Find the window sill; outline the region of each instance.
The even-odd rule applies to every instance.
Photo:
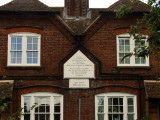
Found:
[[[145,69],[149,70],[153,67],[149,66],[117,66],[116,69],[133,69],[131,70],[138,69]]]
[[[41,70],[42,68],[42,66],[6,66],[5,68],[8,70]]]

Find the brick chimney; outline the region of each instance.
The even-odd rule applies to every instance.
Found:
[[[90,18],[89,5],[89,0],[65,0],[64,16],[65,19],[85,19]]]

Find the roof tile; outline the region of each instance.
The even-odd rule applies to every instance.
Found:
[[[0,11],[51,11],[51,8],[44,4],[38,0],[14,0],[10,2],[9,3],[4,5],[0,7]]]
[[[134,12],[148,12],[150,9],[150,7],[146,4],[138,0],[134,0],[134,4],[133,9]],[[131,0],[120,0],[116,2],[110,6],[107,10],[110,11],[114,11],[119,9],[121,5],[127,5],[127,6],[131,5]]]

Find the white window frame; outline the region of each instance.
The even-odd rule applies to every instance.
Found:
[[[111,97],[116,97],[114,98],[118,97],[122,97],[123,99],[123,111],[124,117],[123,115],[123,120],[127,120],[127,98],[133,98],[134,100],[134,120],[138,119],[137,118],[137,96],[133,94],[118,92],[110,92],[108,93],[103,93],[95,95],[95,120],[98,120],[98,99],[96,98],[100,97],[104,97],[104,120],[108,120],[108,106],[107,108],[108,104],[107,105],[108,101],[108,98]]]
[[[129,38],[130,42],[130,53],[134,53],[135,45],[135,41],[133,36],[129,37],[131,36],[128,34],[119,34],[121,35],[117,35],[116,37],[117,41],[116,39],[117,45],[117,66],[143,66],[141,67],[145,66],[149,66],[149,57],[150,56],[146,57],[145,56],[146,62],[145,64],[136,64],[135,61],[135,55],[132,55],[130,58],[130,64],[123,64],[119,63],[119,37],[124,38],[122,37],[127,38]],[[145,41],[145,45],[149,45],[147,41]],[[142,35],[147,38],[149,36],[146,35]]]
[[[41,35],[36,33],[22,32],[16,32],[18,33],[14,33],[8,34],[8,55],[7,66],[23,66],[21,67],[26,66],[40,66],[40,54],[41,50],[40,52],[41,46]],[[22,63],[18,64],[18,63],[15,64],[11,63],[11,52],[10,54],[11,48],[11,38],[14,37],[22,37]],[[38,62],[34,64],[28,64],[27,61],[27,37],[37,37],[38,39],[38,51],[37,49],[38,53]]]
[[[61,113],[60,117],[61,119],[59,120],[63,120],[63,95],[55,93],[45,92],[33,92],[35,93],[30,93],[21,95],[21,108],[24,108],[24,97],[31,97],[31,99],[30,103],[31,107],[36,104],[33,103],[35,103],[34,101],[34,97],[50,97],[50,120],[54,120],[54,105],[53,101],[54,97],[60,97],[60,104],[61,104],[60,108],[61,112],[59,113]],[[34,120],[34,114],[35,108],[33,108],[30,112],[31,115],[30,120]],[[22,120],[24,120],[24,116],[22,114],[21,119]],[[22,111],[24,114],[24,109]]]

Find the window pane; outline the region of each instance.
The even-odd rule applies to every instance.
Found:
[[[135,60],[135,64],[140,64],[140,58],[136,57]]]
[[[60,105],[60,97],[54,97],[54,105]]]
[[[16,58],[11,58],[11,63],[15,64],[16,62]]]
[[[16,50],[16,44],[11,44],[11,50]]]
[[[20,37],[12,37],[11,40],[11,50],[22,50],[22,38]]]
[[[124,46],[119,46],[119,51],[124,52]]]
[[[134,114],[128,114],[128,119],[126,120],[134,120]]]
[[[108,118],[110,120],[112,120],[112,115],[110,114],[109,113]]]
[[[60,106],[54,106],[54,112],[60,112]]]
[[[32,44],[27,44],[27,50],[32,50]]]
[[[22,50],[22,44],[17,44],[17,50]]]
[[[30,97],[24,97],[24,112],[30,112],[30,106],[31,108],[30,103]]]
[[[22,44],[22,37],[17,37],[17,42],[18,44]]]
[[[123,59],[125,60],[125,64],[130,64],[130,58],[126,57],[128,58]]]
[[[34,63],[34,64],[38,63],[38,53],[36,52],[27,52],[27,63],[31,64]]]
[[[24,120],[30,120],[30,114],[24,114]],[[38,120],[38,119],[37,118],[37,120]]]
[[[119,98],[120,104],[121,105],[123,105],[123,98]]]
[[[113,116],[113,120],[119,120],[119,115],[118,114],[114,114]]]
[[[22,52],[17,52],[17,57],[21,57],[20,58],[22,57]]]
[[[11,44],[16,44],[16,37],[11,37]]]
[[[123,106],[120,106],[120,112],[123,112]]]
[[[119,45],[124,45],[124,40],[119,40]]]
[[[146,60],[143,56],[141,59],[141,64],[146,64]]]
[[[38,50],[38,48],[37,44],[33,44],[33,50]]]
[[[33,44],[37,44],[38,42],[38,38],[33,38]]]
[[[125,40],[125,45],[130,45],[130,41],[129,40]]]
[[[109,112],[112,112],[112,106],[109,106],[108,109]]]
[[[32,57],[32,52],[27,52],[27,58],[30,57]]]
[[[38,52],[33,52],[33,57],[38,57]]]
[[[17,64],[22,62],[22,52],[11,52],[11,63],[12,63],[16,64],[17,62]]]
[[[98,97],[98,105],[104,105],[104,98],[102,97]]]
[[[134,107],[132,106],[128,106],[128,112],[134,112]]]
[[[130,52],[130,46],[125,46],[125,52]]]
[[[17,63],[21,64],[19,63],[21,63],[21,58],[17,58]]]
[[[32,58],[27,58],[27,63],[32,63]]]
[[[38,62],[37,58],[33,58],[33,63],[38,63]]]
[[[41,104],[40,106],[39,104],[39,112],[44,112],[45,114],[45,105]]]
[[[27,37],[27,43],[30,44],[32,43],[32,37]]]
[[[118,98],[113,98],[113,105],[118,105]]]
[[[48,113],[46,116],[46,120],[50,120],[50,115]],[[56,120],[56,119],[55,118],[55,120]]]
[[[108,98],[108,105],[112,105],[112,98]]]
[[[127,99],[128,103],[127,101],[128,105],[133,105],[133,98],[129,98]]]
[[[98,106],[98,112],[102,112],[103,114],[104,110],[104,106]]]
[[[60,114],[54,114],[54,120],[60,120]]]
[[[113,112],[119,112],[118,107],[119,106],[113,106]]]
[[[46,112],[50,112],[50,106],[46,106]]]
[[[98,120],[104,120],[104,114],[98,114]]]

